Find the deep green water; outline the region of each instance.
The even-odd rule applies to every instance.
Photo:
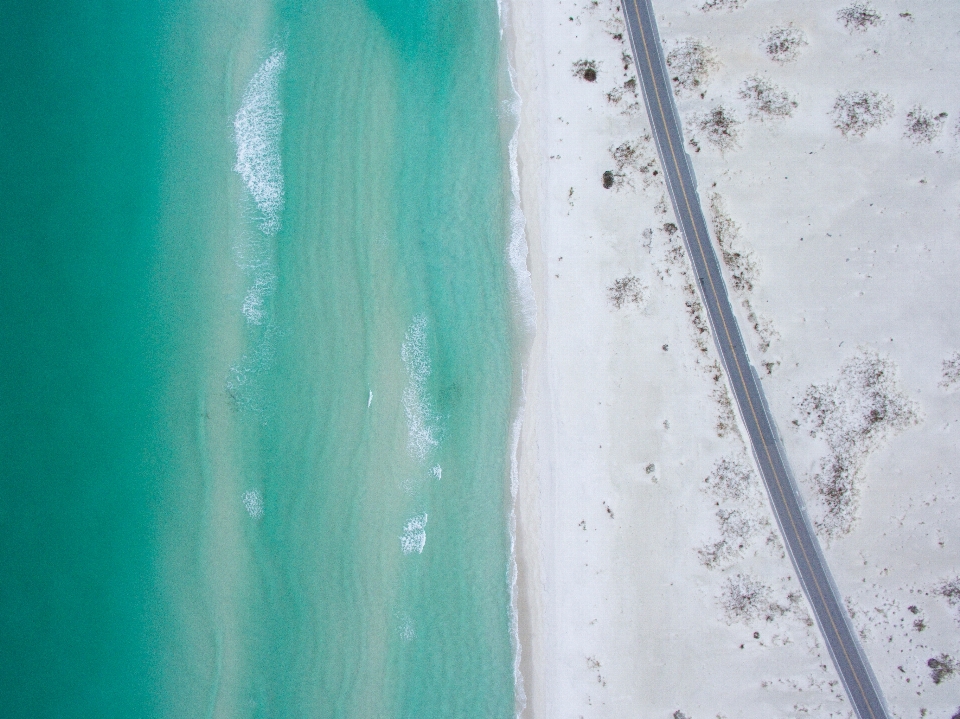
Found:
[[[509,445],[518,384],[520,332],[507,252],[511,200],[507,146],[513,128],[504,101],[506,76],[495,0],[119,3],[85,1],[1,4],[0,197],[6,212],[0,249],[0,558],[0,700],[4,717],[509,717],[515,710],[510,602]]]

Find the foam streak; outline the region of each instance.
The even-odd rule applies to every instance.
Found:
[[[425,546],[426,538],[425,528],[427,523],[428,515],[424,513],[411,518],[405,525],[403,534],[400,538],[401,548],[404,554],[418,553],[421,554]]]
[[[283,119],[279,91],[279,78],[285,66],[285,52],[275,49],[257,71],[245,90],[241,106],[234,120],[235,140],[237,147],[237,160],[234,168],[242,177],[261,214],[260,227],[265,234],[272,235],[279,231],[284,203],[284,180],[281,163],[280,140]]]
[[[436,431],[431,422],[432,414],[426,396],[426,382],[430,375],[431,369],[426,344],[426,317],[418,314],[414,319],[406,333],[401,350],[401,357],[407,369],[409,377],[408,384],[403,393],[403,403],[408,425],[408,450],[414,458],[423,461],[432,449],[438,445]]]

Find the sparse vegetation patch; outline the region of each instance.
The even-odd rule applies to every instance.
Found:
[[[605,94],[608,101],[614,105],[618,105],[626,97],[628,101],[627,106],[622,110],[623,114],[635,114],[640,108],[639,98],[636,78],[631,76],[620,85],[615,86]]]
[[[935,115],[917,104],[907,113],[904,137],[911,140],[916,145],[929,144],[941,134],[948,115],[945,111]]]
[[[598,73],[598,64],[595,60],[580,59],[573,63],[573,72],[574,76],[589,82],[596,82]]]
[[[623,277],[615,280],[613,284],[608,287],[608,296],[611,303],[618,309],[629,303],[641,305],[645,295],[646,289],[638,278],[632,275],[627,275]]]
[[[601,10],[604,14],[600,22],[606,32],[615,40],[619,42],[623,42],[626,29],[622,12],[621,14],[619,0],[604,0],[601,2],[598,0],[592,0],[586,8],[591,14]]]
[[[739,433],[736,423],[736,418],[731,397],[726,385],[719,385],[713,389],[712,395],[718,406],[718,416],[716,424],[716,430],[718,437],[723,438],[732,432]]]
[[[950,356],[942,362],[942,378],[939,386],[945,389],[949,389],[955,386],[960,380],[960,352],[953,352]]]
[[[656,159],[647,150],[651,139],[648,134],[636,140],[624,142],[619,145],[609,149],[612,158],[616,165],[615,184],[618,188],[624,184],[632,184],[632,179],[639,175],[644,188],[648,187],[656,181],[660,174]]]
[[[779,339],[781,335],[774,327],[772,322],[769,318],[759,315],[754,309],[751,302],[748,298],[744,298],[741,304],[747,313],[747,318],[751,326],[757,335],[760,341],[757,348],[764,353],[769,350],[774,340]],[[772,374],[772,368],[780,362],[767,362],[763,364],[768,369],[768,374]]]
[[[709,328],[701,300],[692,283],[686,281],[683,287],[687,312],[696,331],[695,342],[698,349],[704,354],[708,353],[707,339],[710,335]],[[681,259],[677,262],[682,262],[685,256],[682,247],[677,243],[678,249],[677,256]],[[721,430],[722,420],[718,420],[718,434]],[[724,435],[727,427],[732,426],[732,421],[723,428]],[[725,398],[728,405],[730,400],[727,394]]]
[[[703,133],[707,141],[722,152],[739,147],[739,133],[737,128],[742,123],[728,110],[722,106],[717,106],[705,114],[695,116],[693,121],[694,129]]]
[[[765,52],[772,60],[782,64],[795,61],[801,48],[808,45],[806,35],[802,30],[791,25],[773,28],[763,39],[762,45]]]
[[[769,319],[762,317],[755,311],[749,298],[745,296],[752,291],[759,272],[753,253],[741,246],[740,237],[740,228],[726,212],[723,200],[720,194],[715,192],[710,194],[710,205],[712,226],[721,250],[721,256],[730,273],[734,289],[741,297],[741,303],[747,313],[748,320],[760,340],[758,346],[761,352],[767,352],[773,341],[780,336]]]
[[[710,194],[710,205],[712,225],[721,251],[722,259],[730,272],[734,289],[739,293],[751,292],[758,273],[758,268],[752,253],[740,247],[739,227],[733,219],[726,213],[725,205],[722,196],[715,192]]]
[[[791,116],[798,104],[787,91],[780,88],[769,81],[757,75],[752,75],[742,83],[738,96],[749,104],[751,117],[762,119],[767,118],[782,118]]]
[[[733,11],[741,8],[746,4],[746,0],[706,0],[700,7],[701,12],[708,12],[716,10],[722,10]]]
[[[882,21],[882,15],[867,2],[853,2],[852,4],[841,9],[837,14],[838,20],[843,24],[846,29],[852,33],[862,33],[867,31],[871,27],[878,26]]]
[[[608,101],[612,104],[617,104],[622,101],[623,97],[623,91],[620,85],[616,86],[605,94]]]
[[[743,574],[738,574],[734,577],[729,577],[723,586],[720,603],[730,622],[739,621],[747,622],[764,614],[771,603],[771,591],[769,587],[761,582]]]
[[[731,539],[745,542],[756,529],[756,522],[739,510],[733,509],[734,510],[719,509],[716,514],[723,535]],[[741,544],[740,549],[744,548]]]
[[[673,74],[672,79],[678,89],[690,92],[699,92],[708,80],[710,75],[718,66],[713,50],[695,38],[687,38],[679,43],[675,48],[668,53],[666,60],[668,66]]]
[[[892,102],[887,96],[877,92],[857,91],[852,91],[839,95],[832,110],[835,127],[845,136],[851,136],[863,137],[869,130],[880,126],[892,116],[893,110]]]
[[[808,626],[812,625],[812,621],[806,613],[802,605],[802,595],[798,592],[792,591],[786,594],[783,602],[773,598],[772,588],[753,578],[742,574],[727,579],[722,591],[720,602],[729,623],[740,621],[746,623],[754,619],[763,619],[768,622],[774,621],[775,617],[782,617],[791,612]],[[759,632],[754,632],[754,638],[759,639]]]
[[[953,658],[946,654],[942,654],[938,657],[929,659],[927,665],[931,670],[931,677],[934,683],[938,685],[947,679],[951,677],[960,670],[960,664]]]
[[[867,455],[886,439],[919,421],[917,404],[900,389],[897,369],[891,360],[872,350],[862,350],[844,364],[836,382],[810,386],[799,403],[799,408],[812,436],[824,438],[830,452],[820,463],[820,472],[814,476],[813,481],[824,508],[823,516],[817,521],[817,527],[828,537],[849,533],[856,518],[864,465]]]
[[[754,473],[741,457],[724,457],[716,462],[710,475],[703,480],[712,493],[720,499],[726,501],[743,501],[756,491],[756,479]]]
[[[955,607],[960,607],[960,577],[945,582],[934,590],[936,594],[945,598],[950,606]]]
[[[623,171],[629,168],[637,169],[644,167],[649,172],[655,161],[651,158],[645,157],[642,148],[644,143],[649,141],[649,137],[645,137],[640,140],[634,141],[627,141],[615,147],[610,147],[610,152],[616,164],[619,171]]]
[[[700,563],[709,569],[724,569],[726,565],[741,558],[755,536],[764,532],[769,533],[769,522],[763,514],[756,511],[760,505],[759,488],[754,474],[742,454],[719,458],[710,474],[704,480],[704,491],[718,500],[716,505],[734,503],[735,507],[721,506],[715,511],[720,535],[719,540],[707,543],[697,550]],[[722,372],[715,362],[712,368],[714,382],[721,388]]]
[[[751,537],[757,530],[757,522],[751,517],[736,509],[730,510],[720,508],[716,513],[721,533],[721,540],[709,543],[697,550],[701,564],[710,569],[715,569],[737,558],[741,557]]]

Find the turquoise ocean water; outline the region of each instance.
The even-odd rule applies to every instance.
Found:
[[[5,2],[0,9],[3,101],[0,105],[0,193],[6,213],[0,255],[0,472],[0,703],[4,717],[508,717],[516,710],[511,601],[510,450],[524,335],[511,265],[510,90],[495,0],[341,0],[337,2],[67,2]]]

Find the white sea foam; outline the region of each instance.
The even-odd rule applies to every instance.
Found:
[[[537,309],[531,274],[527,266],[528,246],[525,229],[525,219],[521,204],[518,153],[522,101],[517,87],[515,70],[508,59],[507,63],[512,99],[505,103],[505,108],[516,124],[508,146],[511,188],[510,241],[508,247],[508,257],[513,274],[515,302],[526,330],[532,331],[536,329]],[[510,614],[515,700],[514,713],[519,719],[526,707],[526,695],[521,667],[522,649],[519,632],[518,589],[518,569],[516,557],[516,545],[517,519],[516,506],[519,487],[519,446],[525,410],[525,371],[521,376],[521,396],[511,431],[510,473],[512,499],[509,517],[510,557],[508,572],[508,581],[510,589]],[[501,39],[510,27],[512,4],[498,0]]]
[[[250,517],[257,520],[261,519],[264,513],[264,505],[263,498],[260,492],[256,490],[249,490],[243,494],[242,499],[244,506]]]
[[[283,119],[279,90],[279,78],[285,66],[285,53],[277,48],[262,64],[249,83],[244,93],[241,106],[234,120],[235,140],[237,147],[237,160],[234,168],[242,177],[261,214],[260,227],[266,235],[274,235],[280,228],[281,216],[284,205],[284,180],[281,163],[280,140]]]
[[[436,480],[442,479],[442,467],[439,465],[435,465],[429,469],[429,474],[426,473],[422,467],[418,469],[416,473],[401,480],[400,487],[407,493],[412,496],[416,495],[423,487],[428,478],[432,476]]]
[[[401,548],[404,554],[418,553],[422,553],[426,540],[426,536],[425,529],[428,517],[427,512],[412,518],[406,523],[402,536],[400,538]]]
[[[225,384],[225,390],[237,409],[258,415],[261,423],[266,422],[267,410],[270,405],[269,395],[265,392],[259,377],[275,365],[274,346],[274,339],[277,333],[273,326],[267,325],[251,353],[245,354],[231,366]]]
[[[510,589],[510,612],[511,638],[513,646],[513,663],[515,687],[515,716],[519,717],[524,711],[526,704],[526,697],[521,669],[522,648],[519,635],[518,586],[518,567],[516,557],[516,532],[517,526],[516,505],[519,486],[519,460],[518,456],[520,439],[525,410],[525,375],[521,377],[521,400],[511,430],[510,476],[512,501],[508,523],[510,540],[510,558],[508,572],[508,581]]]
[[[275,293],[277,279],[276,274],[275,239],[253,228],[244,227],[236,238],[233,249],[236,263],[244,272],[249,283],[242,304],[241,310],[247,321],[253,325],[265,325],[269,323],[269,309],[268,300]]]
[[[510,214],[510,239],[508,247],[508,258],[513,273],[515,300],[521,317],[528,330],[533,330],[536,325],[536,304],[531,273],[526,265],[529,250],[525,230],[525,218],[521,204],[518,158],[518,150],[522,101],[516,86],[514,68],[508,64],[510,83],[513,99],[505,104],[516,125],[508,146],[511,190],[512,196]]]
[[[399,617],[398,633],[401,639],[406,642],[411,641],[416,638],[416,630],[410,617],[404,614]]]
[[[242,307],[242,312],[249,322],[256,325],[261,325],[266,317],[265,304],[267,297],[272,294],[276,280],[272,274],[266,274],[257,277],[252,287],[250,287],[245,297]]]
[[[408,450],[414,458],[423,461],[432,449],[438,445],[432,414],[426,395],[426,382],[430,375],[431,370],[426,343],[426,334],[427,322],[425,316],[419,314],[413,320],[405,335],[401,350],[401,357],[407,370],[409,379],[402,396],[403,405],[408,425]]]

